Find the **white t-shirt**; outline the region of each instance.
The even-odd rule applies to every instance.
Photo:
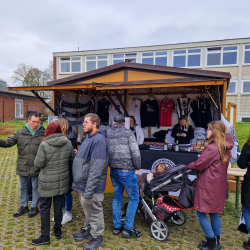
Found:
[[[138,99],[133,99],[133,98],[129,100],[129,116],[134,116],[135,120],[136,120],[136,124],[140,125],[141,127],[141,118],[140,114],[141,106],[141,101]]]

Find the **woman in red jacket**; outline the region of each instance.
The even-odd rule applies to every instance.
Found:
[[[195,191],[194,204],[195,211],[200,224],[208,241],[202,241],[198,247],[203,250],[217,249],[221,249],[220,245],[221,223],[220,218],[218,213],[223,211],[225,203],[227,180],[227,170],[231,154],[230,150],[234,147],[234,142],[231,134],[225,133],[227,128],[221,121],[216,121],[208,124],[207,137],[210,143],[206,146],[198,160],[188,165],[186,169],[193,169],[197,170],[197,182]],[[209,213],[212,225],[210,223],[205,213]]]

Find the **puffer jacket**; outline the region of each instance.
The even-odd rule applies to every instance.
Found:
[[[238,167],[242,169],[248,168],[247,169],[247,171],[245,175],[244,174],[244,179],[242,183],[241,192],[241,202],[245,208],[250,209],[250,142],[246,142],[242,149],[242,150],[241,154],[237,162]]]
[[[232,134],[226,132],[226,156],[228,160],[224,163],[221,161],[219,151],[215,143],[214,142],[206,146],[197,161],[190,163],[187,167],[187,169],[193,169],[197,170],[197,182],[195,190],[194,203],[194,209],[200,212],[205,213],[213,213],[222,212],[224,209],[226,193],[227,181],[227,171],[229,163],[230,157],[230,152],[234,145]]]
[[[51,197],[64,194],[69,191],[70,183],[70,174],[69,165],[72,164],[75,155],[73,147],[70,141],[61,133],[55,133],[46,138],[41,144],[38,149],[37,155],[34,163],[37,168],[41,169],[38,180],[38,192],[41,197]]]
[[[17,166],[16,171],[17,175],[24,176],[35,176],[39,175],[40,170],[35,167],[34,164],[34,160],[36,156],[38,149],[39,146],[44,137],[45,133],[45,129],[42,127],[39,128],[35,134],[36,135],[31,135],[26,126],[22,128],[17,130],[10,136],[6,139],[0,139],[0,147],[7,148],[7,147],[11,147],[17,144],[18,152]]]
[[[74,160],[72,169],[73,175],[73,183],[72,188],[79,191],[84,192],[84,199],[91,199],[94,193],[100,193],[104,192],[106,186],[106,182],[108,167],[108,159],[109,155],[107,141],[107,130],[101,126],[95,133],[91,135],[86,137],[79,149]]]
[[[139,170],[141,167],[141,157],[137,141],[132,131],[125,128],[124,126],[120,125],[115,125],[110,129],[109,129],[107,133],[108,133],[107,140],[108,138],[109,156],[109,165],[111,168],[131,170]]]

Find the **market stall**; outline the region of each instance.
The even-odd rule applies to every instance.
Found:
[[[124,62],[88,72],[48,82],[47,86],[35,87],[9,87],[9,90],[29,90],[41,100],[57,116],[64,115],[75,128],[76,134],[82,137],[83,133],[81,122],[84,118],[84,115],[89,112],[94,112],[100,115],[103,127],[109,128],[112,124],[112,120],[115,114],[122,113],[127,117],[132,114],[135,117],[136,121],[141,127],[146,141],[154,143],[164,142],[165,138],[169,136],[172,128],[178,121],[178,117],[184,114],[188,116],[194,128],[198,128],[196,140],[191,143],[196,145],[201,132],[206,130],[206,125],[208,121],[220,119],[221,112],[225,117],[226,109],[226,93],[230,78],[230,73],[213,71],[170,67]],[[141,150],[142,160],[142,168],[149,170],[151,164],[160,159],[168,159],[176,164],[181,163],[186,165],[195,160],[200,152],[195,153],[191,152],[178,152],[158,150]],[[53,91],[53,103],[52,108],[37,94],[36,90]],[[107,192],[112,190],[110,180],[108,180]]]

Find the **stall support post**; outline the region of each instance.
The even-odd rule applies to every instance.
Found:
[[[52,91],[52,110],[55,110],[55,91]],[[52,115],[55,116],[56,114],[55,115],[54,111]]]
[[[226,99],[227,85],[227,81],[224,81],[223,87],[222,102],[222,113],[225,118],[226,115]]]
[[[149,126],[148,129],[148,138],[151,138],[151,126]]]
[[[124,101],[127,113],[129,113],[129,93],[127,89],[125,90],[124,91]],[[125,111],[124,114],[125,116]]]

